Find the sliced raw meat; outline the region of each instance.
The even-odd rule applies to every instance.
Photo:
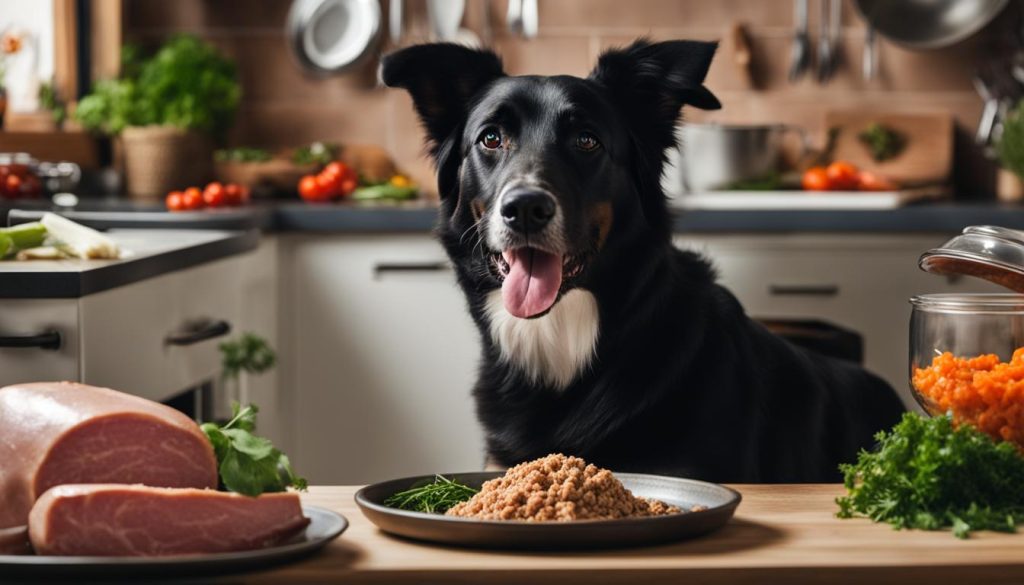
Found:
[[[310,522],[302,513],[299,497],[292,493],[275,493],[252,497],[212,490],[161,488],[136,485],[99,484],[56,486],[41,496],[32,508],[29,519],[29,533],[35,553],[44,555],[131,556],[160,556],[252,550],[282,543],[302,531]]]
[[[0,529],[0,555],[16,555],[27,554],[31,552],[29,541],[27,526],[17,526]]]
[[[0,528],[24,525],[34,501],[51,486],[69,483],[140,483],[153,486],[216,488],[218,478],[216,458],[209,442],[196,423],[183,414],[169,407],[138,397],[103,388],[68,382],[18,384],[0,389]]]

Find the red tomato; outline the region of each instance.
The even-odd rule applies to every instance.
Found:
[[[239,190],[240,204],[248,204],[251,199],[251,191],[249,186],[245,185],[238,185]]]
[[[20,189],[21,195],[27,197],[36,197],[42,194],[42,185],[40,180],[36,175],[29,173],[22,178],[22,183]]]
[[[230,183],[224,186],[224,194],[225,204],[229,206],[236,206],[242,204],[241,195],[241,191],[239,185],[232,183]]]
[[[227,203],[224,186],[218,182],[211,182],[205,188],[202,195],[204,204],[208,207],[222,207]]]
[[[858,185],[858,168],[846,161],[836,161],[829,165],[826,170],[827,177],[832,190],[856,190]]]
[[[10,198],[16,198],[20,196],[22,180],[17,174],[9,174],[6,178],[4,186],[4,194]]]
[[[172,191],[165,197],[165,203],[168,210],[173,211],[180,211],[184,210],[183,193],[179,191]]]
[[[340,177],[336,177],[325,173],[321,173],[316,178],[317,185],[321,192],[321,196],[325,199],[332,199],[336,197],[340,194]]]
[[[342,177],[350,167],[338,161],[333,161],[326,166],[320,173],[335,177]]]
[[[190,187],[182,193],[182,210],[197,210],[202,208],[204,204],[202,193],[198,187]]]
[[[316,177],[312,175],[307,175],[302,177],[298,185],[299,196],[306,201],[323,201],[325,198],[321,196],[321,191]]]
[[[899,186],[892,180],[872,172],[866,171],[860,171],[858,179],[858,186],[861,191],[894,191],[899,189]]]
[[[813,167],[804,172],[802,179],[802,186],[804,190],[817,191],[822,191],[830,189],[830,184],[825,167]]]

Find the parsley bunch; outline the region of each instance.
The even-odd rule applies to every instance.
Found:
[[[283,492],[290,486],[303,491],[307,488],[306,480],[296,475],[287,456],[275,448],[270,440],[253,434],[258,408],[254,405],[249,405],[242,409],[238,403],[232,403],[233,418],[222,426],[212,423],[203,423],[201,428],[213,446],[218,462],[220,481],[226,490],[252,496],[268,492]]]
[[[874,452],[861,451],[855,464],[840,465],[848,495],[836,499],[841,519],[862,515],[878,522],[887,522],[897,529],[937,530],[951,526],[955,537],[966,538],[974,530],[1014,532],[1017,524],[1024,521],[1024,458],[1012,443],[995,443],[991,438],[970,425],[954,426],[948,417],[941,416],[928,419],[914,413],[907,413],[891,431],[877,433],[878,446]]]

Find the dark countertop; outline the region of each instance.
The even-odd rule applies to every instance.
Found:
[[[258,247],[260,233],[256,230],[241,231],[189,230],[114,229],[107,234],[119,243],[126,256],[117,260],[44,260],[0,262],[0,298],[77,298],[248,251]]]
[[[70,218],[100,229],[125,227],[154,228],[243,230],[254,229],[276,232],[354,233],[363,232],[430,232],[437,220],[436,204],[421,201],[390,204],[308,204],[296,201],[259,202],[245,208],[191,212],[170,213],[162,211],[160,204],[140,204],[119,200],[99,202],[84,200],[77,211],[59,212]],[[820,210],[698,210],[676,211],[675,228],[677,232],[711,233],[856,232],[860,233],[959,232],[964,226],[991,224],[1024,230],[1024,206],[989,203],[938,202],[918,204],[891,210],[824,211]],[[35,209],[0,207],[0,218],[10,209],[9,223],[37,220],[43,208],[37,205]]]

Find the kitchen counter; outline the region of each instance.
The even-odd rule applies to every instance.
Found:
[[[58,260],[8,261],[0,262],[0,298],[76,298],[121,286],[173,271],[179,270],[255,249],[259,242],[259,231],[182,230],[178,229],[157,231],[140,229],[116,229],[107,233],[127,252],[126,257],[116,260],[84,260],[74,259]]]
[[[424,232],[432,230],[437,220],[437,204],[425,201],[385,204],[309,204],[297,201],[262,201],[245,208],[173,213],[163,212],[159,204],[142,204],[119,200],[92,201],[85,198],[77,210],[59,212],[70,218],[100,229],[134,227],[239,230],[255,229],[283,232],[363,233],[374,232]],[[824,211],[820,210],[699,210],[677,211],[674,225],[676,232],[697,233],[775,233],[798,232],[917,233],[954,233],[969,225],[993,224],[1024,230],[1024,207],[994,203],[939,202],[918,204],[891,210]],[[38,219],[43,208],[35,204],[34,208],[0,209],[0,216],[10,209],[9,224]]]
[[[834,498],[844,492],[840,485],[734,485],[744,496],[735,518],[722,530],[697,539],[657,547],[590,552],[495,552],[443,547],[390,537],[379,531],[359,512],[353,500],[356,487],[312,487],[303,502],[337,510],[349,520],[350,528],[318,555],[280,568],[226,578],[231,583],[458,583],[515,584],[708,583],[841,583],[882,585],[889,583],[1018,583],[1024,571],[1024,534],[978,533],[967,540],[958,540],[948,532],[894,531],[889,526],[862,519],[837,520]]]

